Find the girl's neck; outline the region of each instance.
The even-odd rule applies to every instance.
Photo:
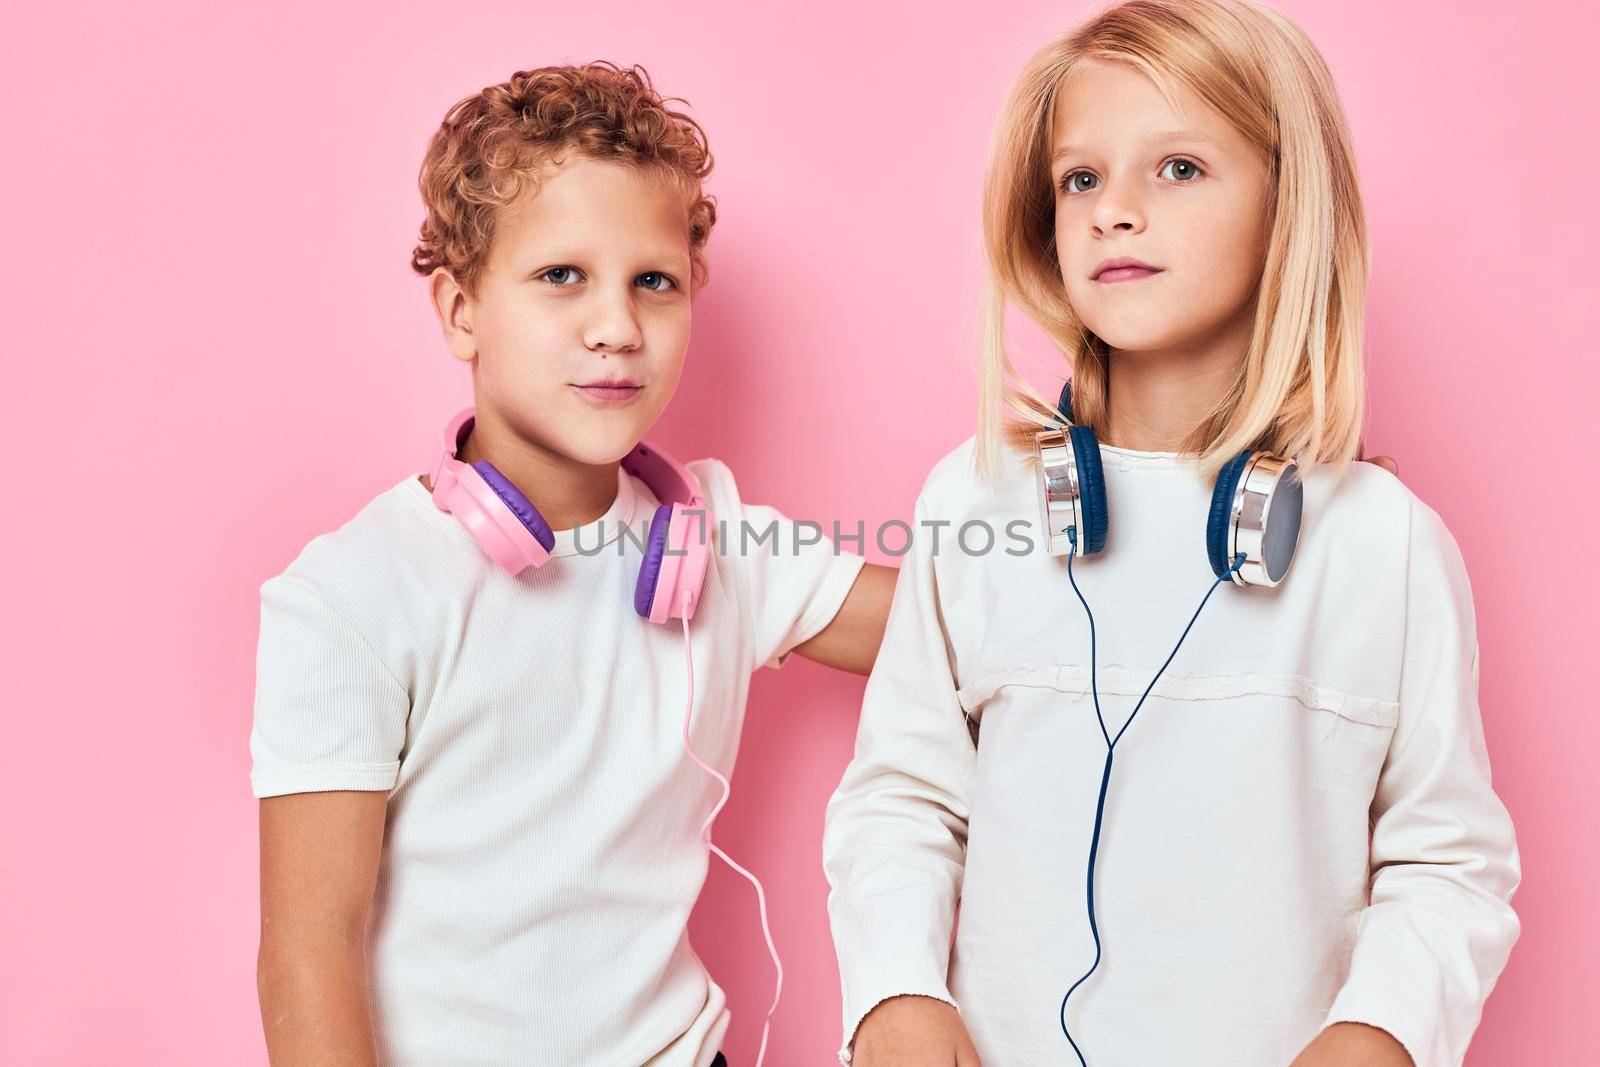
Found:
[[[1248,347],[1254,312],[1248,309],[1211,337],[1168,348],[1140,351],[1111,349],[1108,365],[1108,403],[1105,432],[1100,437],[1108,445],[1139,451],[1182,451],[1191,434],[1213,411],[1235,380]]]
[[[565,530],[596,521],[615,503],[618,489],[618,463],[587,465],[526,440],[493,417],[480,415],[458,457],[467,464],[486,459],[531,502],[553,531]]]

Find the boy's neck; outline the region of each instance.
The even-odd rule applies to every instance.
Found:
[[[1197,426],[1210,416],[1235,379],[1248,348],[1253,321],[1253,309],[1247,309],[1211,337],[1167,349],[1143,351],[1112,350],[1108,364],[1109,381],[1106,432],[1100,436],[1109,445],[1140,451],[1181,451]]]
[[[584,464],[526,440],[492,419],[477,421],[457,457],[468,465],[486,459],[533,504],[552,531],[566,530],[598,520],[615,502],[618,490],[618,462],[596,465]],[[431,479],[424,477],[423,484],[431,490]]]

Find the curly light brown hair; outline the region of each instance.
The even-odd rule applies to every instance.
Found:
[[[508,80],[460,100],[449,110],[427,147],[418,182],[427,213],[410,263],[423,277],[444,266],[467,293],[474,294],[494,236],[497,212],[536,186],[544,166],[572,151],[593,159],[650,169],[679,184],[687,199],[692,280],[696,289],[706,282],[705,244],[716,217],[715,203],[700,187],[714,165],[703,130],[694,119],[667,106],[675,100],[659,96],[644,69],[599,61],[577,66],[556,66],[516,72]]]

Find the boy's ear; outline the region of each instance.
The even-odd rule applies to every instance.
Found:
[[[428,278],[430,299],[448,345],[454,358],[469,363],[476,358],[477,353],[472,321],[473,317],[472,301],[447,268],[438,266]]]

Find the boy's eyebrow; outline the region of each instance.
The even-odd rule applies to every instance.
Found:
[[[543,262],[571,261],[575,264],[591,260],[591,256],[584,250],[572,249],[551,245],[529,249],[526,258]],[[629,257],[644,263],[652,263],[676,266],[688,266],[692,261],[692,256],[679,249],[648,249]],[[644,269],[657,269],[652,266]]]
[[[1153,134],[1144,139],[1146,143],[1158,143],[1177,140],[1203,144],[1214,147],[1222,147],[1222,143],[1215,138],[1196,130],[1173,130]],[[1052,164],[1065,156],[1082,153],[1082,146],[1071,144],[1064,144],[1055,148],[1051,156]]]

